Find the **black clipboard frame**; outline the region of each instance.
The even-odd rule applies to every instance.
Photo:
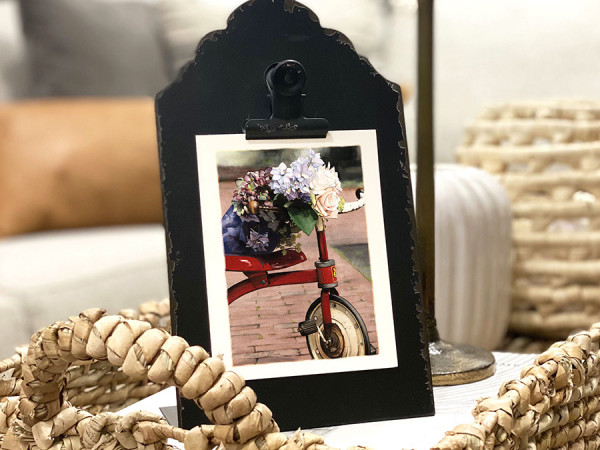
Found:
[[[203,251],[195,136],[211,134],[239,134],[250,117],[270,117],[271,105],[265,94],[264,72],[275,62],[291,59],[301,61],[308,74],[303,109],[309,117],[325,117],[333,130],[376,129],[388,256],[390,261],[390,276],[399,364],[397,368],[343,373],[255,380],[248,383],[257,393],[259,400],[269,406],[281,428],[311,427],[429,415],[434,413],[429,363],[415,255],[415,227],[401,91],[398,86],[386,80],[363,58],[356,53],[348,39],[338,31],[322,29],[316,16],[306,7],[289,0],[254,0],[241,5],[229,18],[227,28],[210,34],[200,42],[194,60],[181,69],[176,80],[156,96],[157,125],[166,235],[173,332],[196,344],[210,348],[205,273],[206,258]],[[206,420],[202,412],[191,402],[183,402],[182,425],[188,429]]]

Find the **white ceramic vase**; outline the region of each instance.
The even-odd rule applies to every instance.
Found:
[[[504,338],[508,324],[511,305],[510,295],[511,277],[511,214],[509,198],[504,188],[493,176],[479,169],[451,164],[438,164],[435,168],[435,212],[436,216],[435,237],[435,309],[438,328],[442,339],[450,342],[473,345],[490,350],[497,348]],[[416,172],[412,170],[413,191],[416,187]]]

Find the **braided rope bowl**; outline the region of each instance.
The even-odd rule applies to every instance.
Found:
[[[463,142],[455,154],[460,163],[479,167],[497,176],[509,193],[513,216],[513,246],[515,257],[513,267],[512,310],[509,328],[515,334],[564,339],[572,330],[589,328],[600,316],[600,102],[582,101],[547,101],[508,103],[487,108],[466,130]]]
[[[226,371],[221,356],[211,357],[201,346],[190,346],[182,337],[172,336],[166,331],[169,308],[168,301],[143,304],[139,312],[125,311],[118,315],[106,315],[102,309],[90,309],[67,321],[55,323],[34,334],[28,347],[21,347],[14,356],[0,363],[0,439],[2,449],[19,450],[139,449],[158,450],[170,448],[166,439],[174,439],[183,443],[186,450],[204,450],[217,447],[228,450],[329,450],[320,436],[299,431],[289,438],[280,431],[268,407],[258,402],[255,393],[236,372]],[[168,386],[177,386],[183,397],[193,400],[206,414],[213,424],[199,426],[188,431],[168,424],[161,416],[141,411],[123,416],[111,412],[159,391]]]
[[[534,363],[521,369],[521,379],[508,381],[502,384],[497,397],[480,400],[473,410],[474,423],[459,425],[433,448],[445,450],[474,449],[600,449],[600,323],[595,323],[590,330],[569,336],[565,341],[557,343],[536,358]]]

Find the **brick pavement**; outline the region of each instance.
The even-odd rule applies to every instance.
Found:
[[[320,291],[315,283],[267,288],[243,296],[229,306],[234,365],[240,365],[273,362],[286,362],[310,359],[305,339],[296,330],[297,324],[305,319],[306,312],[311,303],[319,296]],[[378,348],[371,283],[342,256],[329,246],[330,258],[335,259],[339,284],[338,289],[340,295],[348,300],[358,311],[365,322],[371,343]],[[366,243],[366,231],[364,219],[364,211],[360,210],[328,221],[327,234],[328,244]],[[307,257],[307,261],[287,270],[314,269],[314,262],[319,256],[314,232],[301,238],[302,249]],[[235,188],[234,183],[224,181],[220,186],[221,201],[223,212],[230,206],[232,193]],[[246,278],[242,273],[227,272],[227,281],[229,286]],[[351,202],[354,198],[353,190],[348,190],[343,193],[344,198]]]

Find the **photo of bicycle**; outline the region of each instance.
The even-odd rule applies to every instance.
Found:
[[[234,365],[256,364],[371,355],[377,353],[377,340],[364,209],[366,205],[363,185],[360,147],[259,150],[252,152],[221,152],[217,154],[221,203],[223,241],[226,263],[230,324]]]

